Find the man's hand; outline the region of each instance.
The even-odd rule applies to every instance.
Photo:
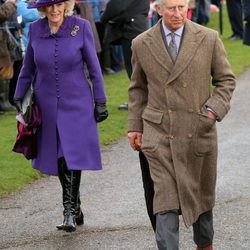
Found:
[[[140,151],[141,147],[142,139],[142,133],[140,132],[130,132],[129,131],[128,136],[130,143],[131,147],[135,150]]]
[[[215,120],[216,120],[217,117],[216,116],[213,112],[209,111],[208,112],[207,114],[208,118]]]

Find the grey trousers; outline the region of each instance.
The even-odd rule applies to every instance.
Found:
[[[155,233],[157,245],[159,250],[179,250],[179,215],[178,210],[172,210],[162,213],[158,213],[156,216],[156,233]],[[213,227],[213,220],[212,209],[200,215],[197,221],[193,225],[193,239],[195,243],[198,247],[206,247],[211,244],[212,244],[214,232]]]

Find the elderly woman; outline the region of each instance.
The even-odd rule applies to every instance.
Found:
[[[89,22],[72,15],[74,2],[62,0],[38,0],[34,3],[30,4],[29,8],[37,8],[45,17],[30,24],[29,38],[23,66],[19,77],[15,94],[15,101],[17,109],[21,112],[21,102],[29,86],[34,75],[36,75],[36,81],[34,87],[36,102],[41,111],[42,123],[37,132],[38,140],[37,144],[38,150],[37,157],[31,161],[34,168],[48,175],[58,175],[63,189],[64,222],[56,228],[70,232],[75,231],[77,225],[83,224],[83,215],[80,205],[79,188],[81,176],[81,170],[102,170],[97,123],[107,118],[106,99],[103,80],[95,48],[92,32]],[[84,72],[84,64],[88,68],[91,86]]]

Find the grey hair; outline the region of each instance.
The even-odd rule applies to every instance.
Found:
[[[156,3],[157,4],[161,7],[163,7],[166,0],[157,0]],[[185,0],[186,2],[186,4],[188,4],[190,0]]]
[[[69,16],[73,15],[73,11],[75,3],[75,0],[66,0],[65,3],[65,11],[64,16]],[[39,7],[38,10],[38,12],[41,17],[45,17],[46,15],[45,11],[45,7]]]

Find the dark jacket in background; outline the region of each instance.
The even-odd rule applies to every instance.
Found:
[[[144,31],[148,28],[147,23],[147,19],[149,8],[149,0],[110,0],[107,4],[103,14],[102,13],[101,22],[107,23],[106,29],[106,34],[104,38],[105,42],[110,43],[120,38],[125,38],[131,40]]]
[[[244,0],[243,3],[243,12],[245,24],[243,36],[243,44],[248,45],[250,45],[250,1],[248,0]]]

